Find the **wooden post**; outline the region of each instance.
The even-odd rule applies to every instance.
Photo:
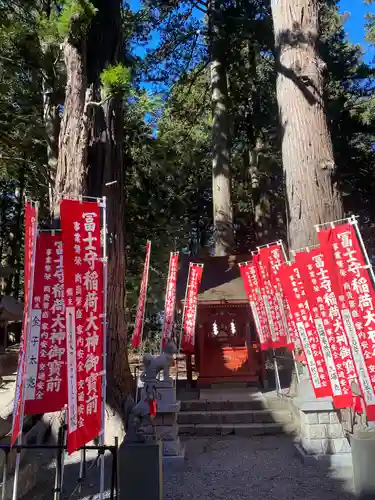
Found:
[[[193,376],[192,359],[192,355],[190,354],[186,354],[186,365],[187,377],[188,387],[191,388],[192,386]]]
[[[197,385],[199,384],[199,379],[201,375],[203,369],[203,365],[205,362],[205,354],[204,350],[206,331],[206,326],[205,317],[201,310],[199,331],[198,338],[198,349],[196,350],[196,354],[198,351],[198,360],[197,358],[197,353],[195,363],[196,363],[195,368],[199,373]]]
[[[261,376],[262,385],[263,389],[268,389],[268,385],[267,372],[265,365],[265,358],[264,353],[260,347],[259,345],[259,356],[261,364],[260,372]]]

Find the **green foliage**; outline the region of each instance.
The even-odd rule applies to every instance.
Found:
[[[96,14],[97,10],[90,0],[64,0],[61,12],[57,20],[57,27],[58,31],[62,37],[72,36],[74,38],[78,38],[84,35],[90,23]]]
[[[36,2],[29,0],[23,2],[0,2],[0,191],[1,195],[0,206],[0,265],[8,265],[16,272],[6,282],[6,290],[17,295],[21,292],[22,274],[22,256],[23,234],[21,206],[23,201],[22,196],[26,195],[40,201],[42,205],[41,217],[44,218],[47,197],[49,173],[46,168],[45,130],[43,120],[41,86],[41,67],[42,55],[38,37],[38,12]]]
[[[38,32],[41,39],[45,43],[49,43],[49,44],[57,42],[59,39],[59,33],[58,22],[59,18],[58,14],[56,10],[52,10],[52,12],[48,14],[45,12],[40,12],[37,17],[38,28]]]
[[[131,69],[127,67],[120,63],[120,64],[113,66],[108,67],[101,73],[100,78],[103,92],[105,96],[116,95],[124,95],[129,93],[131,86]]]
[[[153,239],[146,323],[146,331],[155,336],[160,326],[170,251],[177,250],[193,254],[210,252],[212,231],[211,120],[208,33],[205,19],[194,17],[193,3],[146,0],[139,12],[132,12],[128,5],[123,6],[124,57],[121,63],[107,67],[101,74],[102,93],[105,97],[124,96],[124,152],[125,166],[127,268],[126,272],[127,302],[130,324],[134,318],[144,257],[144,246],[147,239]],[[80,40],[96,15],[95,2],[86,0],[65,0],[57,11],[55,1],[49,0],[50,10],[42,9],[39,0],[0,1],[0,186],[4,207],[0,206],[0,260],[4,265],[10,258],[5,249],[11,247],[9,235],[16,219],[17,208],[14,201],[14,193],[25,173],[25,193],[40,201],[45,212],[48,205],[48,186],[55,173],[47,165],[47,139],[43,117],[43,84],[48,83],[57,107],[64,102],[65,73],[59,47],[61,37],[72,36]],[[241,1],[223,6],[222,30],[224,54],[228,72],[233,199],[238,239],[246,251],[254,247],[261,223],[265,229],[264,238],[280,237],[285,229],[282,215],[285,210],[280,143],[280,132],[277,115],[273,35],[268,1]],[[360,48],[346,39],[335,0],[328,0],[321,11],[320,53],[327,66],[325,96],[338,169],[337,175],[347,211],[359,213],[370,219],[375,213],[371,197],[375,187],[375,162],[373,144],[375,136],[373,72],[362,60]],[[147,92],[138,85],[143,79],[155,85],[155,91]],[[133,47],[140,49],[145,46],[149,49],[143,59],[131,53]],[[373,18],[369,17],[368,40],[373,41]],[[100,44],[91,54],[100,54]]]

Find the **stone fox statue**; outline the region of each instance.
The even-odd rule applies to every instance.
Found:
[[[164,381],[170,381],[169,370],[173,363],[173,358],[177,351],[176,345],[170,341],[166,346],[163,353],[157,357],[146,353],[142,360],[144,368],[140,378],[144,385],[141,391],[141,396],[139,401],[136,405],[133,398],[129,395],[124,404],[124,409],[126,436],[125,440],[128,442],[144,442],[145,440],[141,428],[142,424],[147,422],[152,425],[152,419],[155,415],[156,409],[158,374],[163,371]]]

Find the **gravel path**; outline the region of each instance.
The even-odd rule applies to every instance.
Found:
[[[304,466],[294,454],[292,441],[287,436],[267,436],[250,438],[230,437],[190,438],[186,443],[186,460],[184,466],[168,465],[164,471],[164,500],[311,500],[351,500],[355,498],[348,492],[350,481],[333,477],[334,473],[318,465],[311,467]],[[72,498],[83,500],[98,500],[99,469],[95,466],[88,475],[82,493]],[[68,499],[70,493],[74,488],[78,471],[77,456],[66,465],[64,477],[65,494],[63,499]],[[51,499],[51,493],[46,494],[40,490],[28,495],[25,500],[41,499]],[[109,482],[110,476],[110,459],[106,458],[106,475]],[[50,479],[54,472],[50,464]],[[110,498],[108,489],[105,498]]]
[[[293,444],[287,436],[239,438],[232,437],[224,438],[197,438],[187,441],[187,453],[188,459],[183,469],[174,471],[170,470],[165,472],[165,500],[211,500],[215,499],[220,500],[292,500],[296,499],[313,500],[349,500],[353,498],[348,491],[348,484],[332,477],[332,473],[318,466],[314,467],[305,467],[294,454]]]

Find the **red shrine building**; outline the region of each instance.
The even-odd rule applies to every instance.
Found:
[[[178,309],[182,310],[188,276],[189,262],[204,264],[202,279],[199,291],[197,315],[195,329],[195,352],[194,357],[187,355],[187,363],[188,379],[192,379],[193,368],[198,377],[197,382],[199,386],[227,382],[254,382],[263,383],[264,367],[264,362],[241,277],[238,263],[249,260],[248,256],[204,257],[186,257],[182,256],[177,285],[177,293]]]

